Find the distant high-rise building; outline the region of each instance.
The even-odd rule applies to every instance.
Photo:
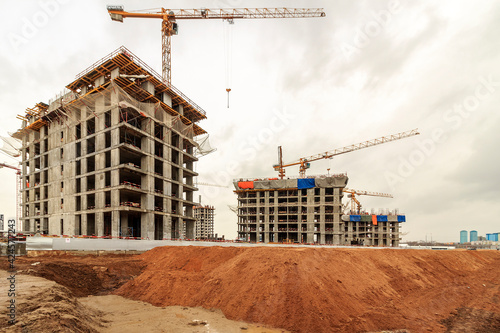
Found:
[[[460,242],[461,244],[469,242],[468,241],[468,234],[467,230],[464,230],[460,231]]]
[[[0,214],[0,231],[6,230],[6,227],[4,230],[4,214]]]
[[[478,239],[478,234],[476,230],[472,230],[471,232],[470,230],[470,242],[477,241]]]
[[[212,206],[203,206],[199,205],[194,207],[194,217],[196,218],[195,229],[195,235],[196,239],[209,239],[214,237],[214,215],[215,208]]]

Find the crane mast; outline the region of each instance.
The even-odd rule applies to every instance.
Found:
[[[321,153],[307,157],[300,158],[298,161],[285,164],[283,164],[280,159],[280,163],[273,166],[274,170],[279,172],[280,179],[284,179],[285,172],[284,168],[290,166],[299,165],[299,173],[302,178],[304,178],[307,169],[310,168],[310,162],[311,162],[323,159],[329,159],[335,156],[378,145],[381,144],[406,138],[420,134],[417,128],[409,131],[398,133],[392,135],[384,136],[348,146]],[[283,158],[282,157],[281,145],[279,148],[279,159]]]
[[[229,9],[167,9],[163,8],[153,11],[137,11],[129,12],[125,11],[123,6],[114,6],[107,6],[108,13],[113,21],[123,22],[123,18],[153,18],[162,20],[162,25],[161,29],[162,35],[162,73],[163,79],[169,87],[171,84],[171,36],[178,34],[177,20],[182,19],[220,19],[224,20],[245,19],[284,18],[305,18],[324,17],[326,15],[322,8],[243,8],[239,9],[235,8]]]

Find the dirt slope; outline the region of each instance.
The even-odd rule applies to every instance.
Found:
[[[103,333],[134,333],[138,332],[157,333],[171,332],[180,333],[200,333],[213,332],[236,333],[285,333],[285,331],[267,328],[260,325],[254,325],[226,319],[220,310],[209,311],[200,307],[194,308],[177,306],[167,307],[156,307],[144,302],[127,299],[117,295],[91,296],[78,298],[67,288],[43,278],[22,274],[16,274],[16,325],[8,325],[8,311],[0,311],[0,332],[11,333],[25,332],[40,333],[68,332]],[[5,310],[11,298],[6,293],[0,292],[0,307]],[[0,269],[0,280],[4,280],[11,275],[6,271]],[[87,263],[98,260],[86,258]],[[71,258],[65,258],[64,262],[68,262]],[[75,273],[81,273],[81,269]]]
[[[466,322],[476,321],[475,332],[496,332],[500,321],[500,255],[499,251],[439,251],[423,250],[283,248],[162,247],[151,250],[139,256],[147,266],[139,276],[123,285],[114,293],[127,297],[148,302],[158,306],[179,305],[221,309],[229,319],[260,323],[299,332],[358,332],[384,330],[408,329],[412,332],[459,332]]]
[[[100,312],[84,305],[75,298],[73,293],[68,289],[56,283],[42,278],[20,274],[16,276],[16,325],[8,325],[7,311],[3,311],[9,303],[10,299],[6,293],[3,293],[4,289],[0,295],[0,303],[2,310],[0,312],[0,332],[74,332],[97,333],[103,326],[102,316]],[[3,282],[10,274],[3,270],[0,270],[0,278]]]
[[[106,255],[102,256],[88,255],[84,256],[64,255],[45,255],[36,257],[17,257],[15,264],[18,273],[32,275],[44,278],[58,283],[66,287],[77,297],[92,295],[104,295],[115,289],[140,274],[144,266],[141,260],[133,255]],[[8,260],[0,260],[0,269],[8,269]]]

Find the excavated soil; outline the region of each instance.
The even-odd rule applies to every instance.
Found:
[[[481,333],[500,332],[500,251],[446,251],[357,248],[353,249],[274,247],[189,247],[158,247],[141,255],[72,256],[68,255],[29,257],[18,257],[15,263],[21,283],[18,289],[22,296],[18,307],[21,323],[15,327],[6,328],[2,310],[0,331],[17,332],[19,328],[28,332],[136,332],[138,327],[145,327],[144,331],[159,332],[165,331],[180,332],[272,332],[262,326],[279,328],[294,332],[476,332]],[[40,289],[35,279],[41,277],[57,282]],[[212,326],[190,326],[194,319],[208,320]],[[214,314],[221,310],[227,319],[240,321],[236,324]],[[1,260],[0,269],[7,269],[7,260]],[[2,291],[0,301],[6,302],[6,294]],[[244,324],[240,322],[257,323],[261,327]],[[141,301],[157,306],[150,308]]]
[[[139,275],[145,266],[142,260],[130,255],[105,255],[101,256],[89,255],[85,256],[63,255],[56,256],[20,257],[16,258],[15,265],[18,273],[27,274],[44,278],[55,282],[67,288],[77,297],[92,295],[103,295],[107,294],[128,281]],[[8,262],[5,260],[0,263],[0,269],[8,270]]]
[[[32,276],[22,275],[17,275],[15,289],[16,296],[15,300],[16,308],[16,325],[9,325],[6,311],[0,311],[0,332],[82,332],[95,333],[99,332],[105,322],[101,319],[102,315],[98,310],[92,309],[80,303],[70,290],[52,281]],[[3,309],[5,309],[10,299],[2,287],[2,293],[0,296],[0,303]],[[10,275],[5,270],[0,270],[0,277],[3,281]]]
[[[116,290],[115,294],[161,306],[176,305],[220,309],[230,319],[264,324],[297,332],[366,332],[383,330],[421,332],[500,332],[500,251],[442,251],[420,250],[300,248],[281,248],[261,247],[247,248],[225,247],[161,247],[138,256],[146,266],[141,274]]]
[[[132,333],[141,332],[162,333],[166,332],[185,333],[200,333],[213,332],[236,333],[288,333],[281,330],[270,329],[263,326],[228,320],[220,310],[208,310],[201,308],[195,308],[175,306],[169,307],[155,307],[148,303],[131,300],[115,295],[81,297],[77,298],[69,289],[49,280],[29,275],[20,274],[16,276],[16,325],[8,325],[9,319],[5,311],[0,311],[0,332],[11,333],[41,333],[45,332],[52,333],[56,332],[65,333],[83,332],[88,333]],[[0,295],[0,307],[5,309],[9,305],[10,297],[3,291]],[[0,280],[10,278],[10,273],[0,269]]]

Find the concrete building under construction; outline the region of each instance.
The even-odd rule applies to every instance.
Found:
[[[197,174],[192,166],[197,160],[195,149],[200,147],[193,138],[206,132],[196,124],[206,117],[205,112],[197,105],[174,87],[164,82],[158,74],[125,48],[121,47],[79,74],[75,80],[66,86],[68,90],[47,104],[41,102],[19,117],[23,120],[22,127],[12,136],[22,140],[22,219],[25,231],[59,235],[88,235],[118,237],[136,237],[156,239],[195,238],[195,223],[193,194],[196,189],[193,179]]]
[[[205,205],[198,205],[194,207],[194,216],[196,220],[195,227],[195,235],[196,239],[214,239],[214,221],[215,209],[213,206]]]
[[[370,214],[358,211],[345,211],[342,204],[343,192],[348,180],[347,175],[343,174],[293,179],[277,179],[279,178],[250,180],[239,179],[234,181],[235,191],[238,197],[238,238],[253,242],[271,242],[312,243],[342,245],[399,246],[400,236],[400,223],[405,221],[405,216],[394,213],[386,212],[382,214]]]

